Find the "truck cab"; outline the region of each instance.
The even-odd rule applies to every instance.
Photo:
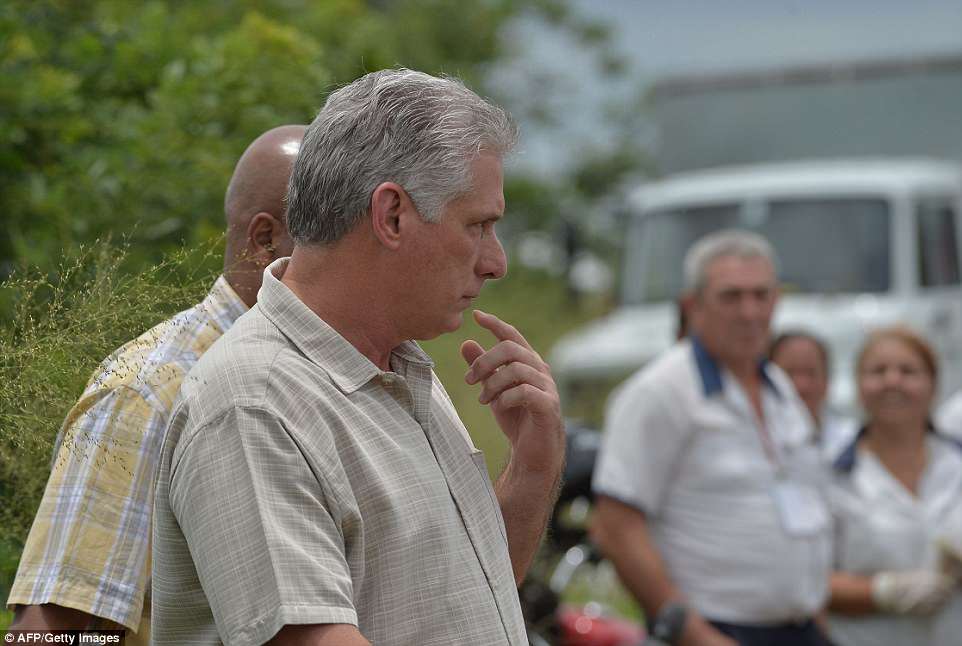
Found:
[[[772,330],[801,329],[816,333],[828,343],[833,361],[829,407],[839,415],[858,415],[853,364],[866,332],[880,326],[904,322],[930,339],[941,360],[940,393],[943,398],[962,386],[962,281],[959,256],[962,204],[962,164],[924,159],[859,159],[776,163],[688,172],[643,185],[628,194],[619,305],[611,314],[560,340],[550,358],[568,416],[600,425],[605,398],[618,383],[673,344],[678,322],[677,301],[683,286],[682,261],[687,250],[698,238],[720,229],[739,228],[761,233],[775,247],[782,293]]]

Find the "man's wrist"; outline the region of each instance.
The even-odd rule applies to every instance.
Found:
[[[565,454],[563,450],[557,458],[546,463],[543,456],[532,463],[512,452],[501,476],[529,487],[550,488],[560,483],[564,472]]]

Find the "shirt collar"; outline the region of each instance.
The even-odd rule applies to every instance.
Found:
[[[857,446],[859,441],[867,432],[867,426],[863,426],[852,440],[833,462],[833,468],[837,471],[844,474],[849,474],[854,470],[857,460],[858,453]],[[929,423],[928,428],[930,435],[962,452],[962,444],[953,438],[940,433]]]
[[[693,335],[690,338],[694,358],[701,380],[705,397],[709,397],[723,392],[722,369],[718,363],[709,353],[697,336]],[[780,398],[781,394],[767,370],[769,363],[767,359],[761,359],[758,364],[759,375],[764,385],[768,387]]]
[[[346,394],[352,393],[383,372],[379,368],[301,301],[280,279],[286,269],[290,258],[282,258],[275,261],[265,269],[263,283],[259,294],[257,307],[311,361],[325,370],[339,389]],[[421,364],[433,368],[433,362],[414,341],[405,341],[392,351],[393,359],[406,363]]]
[[[228,282],[224,275],[220,275],[200,306],[218,326],[223,331],[228,330],[240,316],[249,311],[247,306]]]
[[[867,431],[867,427],[863,426],[858,432],[855,437],[838,456],[833,463],[833,467],[836,471],[847,474],[852,473],[857,460],[857,446],[860,439],[864,436]]]

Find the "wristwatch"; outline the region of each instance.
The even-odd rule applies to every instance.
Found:
[[[651,636],[663,643],[674,646],[679,643],[683,632],[688,612],[685,606],[676,602],[667,602],[659,610],[651,627]]]

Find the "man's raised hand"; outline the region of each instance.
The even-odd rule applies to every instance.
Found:
[[[507,437],[512,447],[512,461],[516,460],[526,469],[538,472],[559,471],[563,462],[565,440],[558,392],[548,366],[515,327],[490,314],[475,309],[474,318],[478,324],[492,333],[498,341],[488,351],[475,340],[466,340],[460,348],[462,356],[470,367],[464,378],[468,384],[482,384],[479,402],[490,405],[498,424]]]

